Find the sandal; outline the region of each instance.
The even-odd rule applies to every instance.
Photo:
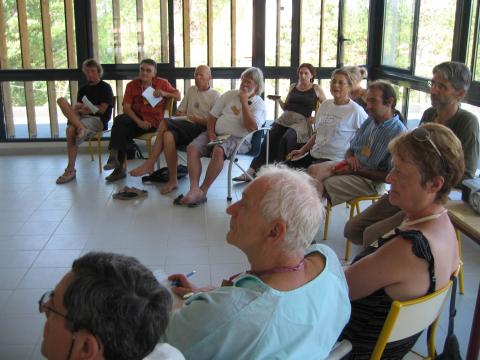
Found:
[[[237,182],[250,182],[252,179],[245,173],[241,175],[236,177],[232,178],[232,181]],[[251,174],[252,178],[256,177],[253,175],[253,176]]]
[[[64,184],[73,180],[76,176],[76,170],[74,169],[70,171],[69,172],[66,168],[64,172],[61,176],[57,177],[56,184]]]

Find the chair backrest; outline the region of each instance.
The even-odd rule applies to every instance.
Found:
[[[445,287],[430,294],[419,298],[407,301],[394,301],[391,306],[390,310],[371,357],[371,359],[380,359],[387,343],[403,339],[413,335],[427,328],[438,319],[445,303],[449,296],[452,284],[451,279]]]
[[[164,111],[164,117],[169,117],[174,115],[175,105],[176,101],[175,98],[172,97],[167,100],[166,101]]]
[[[260,130],[262,131],[257,131],[252,135],[251,142],[251,146],[250,150],[245,154],[249,156],[256,157],[260,153],[262,140],[264,139],[265,135],[265,130]],[[261,126],[262,128],[266,126],[266,122]]]

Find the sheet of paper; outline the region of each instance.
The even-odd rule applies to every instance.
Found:
[[[220,135],[222,136],[217,136],[217,139],[208,143],[207,146],[213,146],[221,144],[227,140],[230,136],[231,135]]]
[[[82,99],[82,103],[89,108],[92,113],[95,114],[98,112],[99,108],[92,103],[86,96],[83,96]]]
[[[142,95],[149,103],[152,107],[155,107],[161,100],[162,102],[163,97],[155,97],[154,94],[155,89],[151,86],[144,90],[144,91],[142,94]]]

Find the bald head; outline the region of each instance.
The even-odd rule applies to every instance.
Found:
[[[198,88],[201,91],[205,91],[209,89],[210,85],[209,83],[211,79],[211,72],[210,68],[206,65],[199,65],[195,70],[194,76],[195,78],[195,84]]]

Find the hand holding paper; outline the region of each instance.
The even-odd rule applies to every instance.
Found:
[[[152,107],[155,107],[158,103],[162,101],[163,97],[160,96],[156,98],[154,94],[155,90],[154,88],[150,86],[142,93],[142,95],[149,103]]]

